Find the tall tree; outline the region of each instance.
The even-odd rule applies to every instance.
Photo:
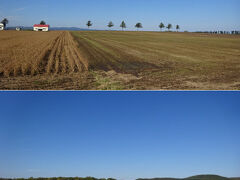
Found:
[[[42,20],[40,23],[42,25],[46,25],[46,22]]]
[[[108,24],[109,29],[114,26],[114,25],[112,21],[111,20]]]
[[[180,27],[179,25],[176,25],[176,29],[177,31],[181,28]]]
[[[143,27],[141,23],[140,22],[136,24],[135,26],[138,30],[140,30],[138,29]]]
[[[159,26],[159,27],[162,32],[162,28],[164,28],[166,26],[161,22]]]
[[[93,25],[91,21],[88,21],[86,25],[88,26],[88,28]]]
[[[168,30],[168,31],[172,28],[172,24],[168,24],[168,26],[166,27]]]
[[[120,26],[122,29],[122,31],[125,27],[126,29],[126,24],[123,20]]]
[[[5,18],[0,22],[4,25],[4,29],[6,26],[9,22],[7,18]]]

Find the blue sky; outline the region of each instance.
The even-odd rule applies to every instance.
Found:
[[[134,25],[138,22],[142,22],[143,26],[143,30],[159,30],[158,26],[160,22],[171,23],[174,25],[179,24],[182,30],[194,31],[201,30],[240,30],[240,1],[238,0],[20,0],[0,0],[0,19],[7,17],[10,21],[9,26],[17,26],[21,25],[26,26],[31,26],[36,23],[40,23],[40,20],[44,20],[52,26],[61,26],[86,28],[86,22],[90,19],[93,23],[93,29],[107,29],[106,25],[109,21],[113,21],[115,25],[114,29],[120,29],[119,25],[123,19],[125,21],[129,30],[135,30]]]
[[[235,92],[115,92],[0,92],[0,175],[4,177],[77,176],[113,177],[124,180],[130,180],[140,177],[183,177],[205,173],[217,174],[230,177],[235,176],[240,176],[240,133],[239,129],[240,125],[240,94]]]

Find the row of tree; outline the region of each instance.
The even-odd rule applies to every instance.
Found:
[[[127,27],[125,21],[122,21],[120,25],[120,26],[122,29],[123,30]],[[143,28],[142,23],[138,22],[139,23],[136,23],[135,27],[138,29]],[[86,25],[87,25],[88,29],[89,28],[94,24],[90,21],[88,21]],[[112,21],[110,21],[107,26],[109,27],[109,29],[113,27],[114,25]],[[162,23],[160,23],[159,27],[162,32],[162,29],[165,28],[165,25]],[[166,27],[169,31],[171,29],[173,28],[172,24],[168,24]],[[180,27],[179,25],[176,25],[176,29],[177,31],[181,28]]]
[[[198,31],[195,33],[201,33],[218,34],[232,34],[239,35],[240,33],[240,31],[238,31],[234,30],[236,31]],[[169,32],[173,27],[172,24],[169,24],[166,26],[161,22],[159,26],[159,27],[162,32],[162,29],[167,28]],[[9,22],[7,18],[4,18],[1,22],[4,26],[5,29],[6,27],[6,26]],[[120,25],[123,31],[126,27],[127,28],[126,24],[123,20],[121,24]],[[135,26],[137,29],[142,28],[143,28],[142,23],[138,22]],[[111,21],[110,21],[107,26],[109,27],[109,29],[113,27],[114,25],[115,24]],[[88,21],[87,24],[86,24],[88,28],[89,28],[94,24],[90,21]],[[45,21],[41,21],[40,23],[41,25],[45,25],[46,23]],[[177,31],[181,28],[180,27],[179,25],[176,25],[176,29]]]
[[[240,33],[240,31],[235,31],[237,30],[233,31],[198,31],[195,33],[202,33],[215,34],[232,34],[239,35]]]
[[[45,178],[41,177],[37,178],[29,177],[31,178],[13,178],[15,179],[9,178],[0,178],[0,180],[117,180],[113,178],[102,178],[98,179],[100,178],[88,177],[83,177],[85,178],[79,177],[57,177]]]
[[[1,22],[4,26],[5,29],[6,27],[6,26],[9,22],[10,21],[6,18],[4,18]],[[40,23],[41,25],[45,25],[46,23],[46,22],[42,20]]]

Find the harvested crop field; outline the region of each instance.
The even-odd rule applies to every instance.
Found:
[[[39,32],[23,31],[19,32],[13,31],[1,31],[0,36],[0,89],[95,89],[112,90],[116,89],[151,90],[190,90],[194,89],[203,90],[231,90],[240,89],[240,37],[233,35],[215,35],[184,33],[132,32],[98,31],[77,31],[69,32],[65,31]]]
[[[81,58],[75,42],[69,32],[60,32],[56,31],[54,32],[46,33],[26,32],[4,32],[0,39],[1,43],[0,48],[0,73],[5,76],[37,75],[38,74],[57,74],[73,72],[81,72],[87,70],[88,66],[87,61]]]
[[[80,52],[89,60],[89,69],[109,71],[113,70],[121,74],[130,74],[136,77],[123,85],[128,89],[191,89],[212,89],[217,90],[222,89],[240,89],[240,36],[222,35],[197,34],[193,33],[175,33],[143,32],[103,32],[72,32],[79,45]]]
[[[66,31],[54,31],[46,33],[42,32],[34,32],[24,31],[20,32],[14,31],[4,31],[0,33],[0,41],[2,42],[0,45],[0,88],[3,89],[68,89],[81,88],[83,83],[82,76],[85,78],[88,68],[88,64],[87,60],[83,59],[80,54],[76,43],[70,33]],[[78,83],[80,87],[75,84]]]

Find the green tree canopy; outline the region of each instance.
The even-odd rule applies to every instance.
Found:
[[[141,23],[139,21],[135,26],[137,29],[142,28],[143,27]]]
[[[7,18],[5,18],[0,22],[4,25],[4,29],[6,26],[9,22]]]
[[[159,27],[161,31],[163,27],[164,29],[165,25],[161,22],[159,26]]]
[[[126,24],[123,20],[120,26],[122,29],[122,31],[125,27],[126,29]]]
[[[86,25],[88,26],[88,28],[93,25],[91,21],[89,20]]]
[[[42,25],[46,25],[46,22],[42,20],[40,23]]]
[[[169,31],[172,27],[172,24],[168,24],[167,28]]]
[[[113,22],[111,20],[108,24],[109,29],[110,28],[114,26]]]
[[[176,29],[177,31],[181,28],[180,27],[179,25],[176,25]]]

